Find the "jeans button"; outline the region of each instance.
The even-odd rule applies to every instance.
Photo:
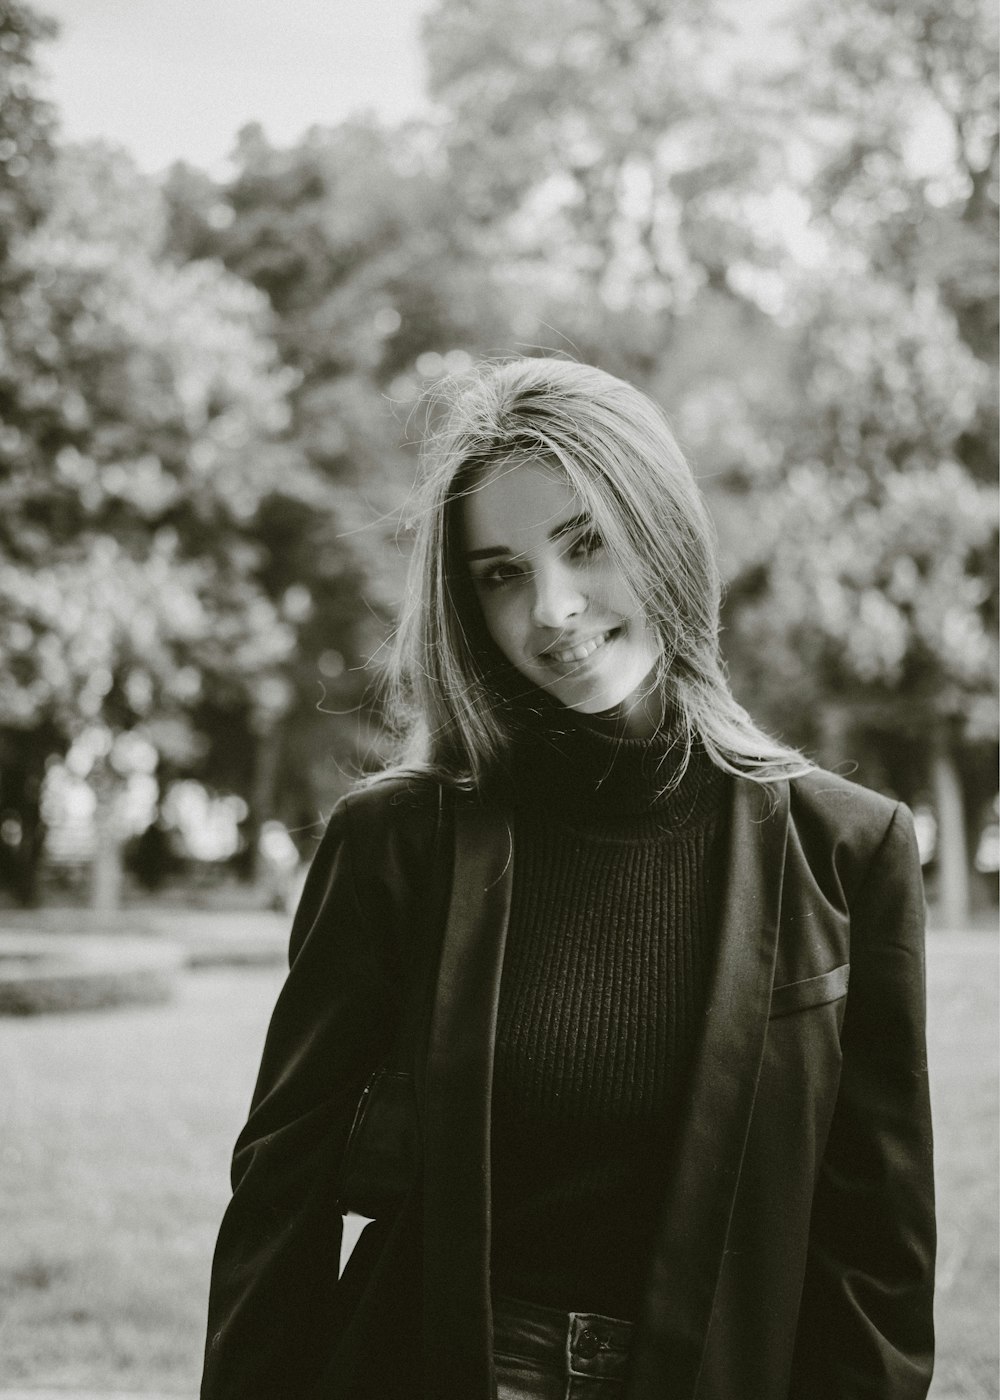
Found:
[[[592,1330],[588,1328],[581,1331],[577,1340],[576,1350],[583,1359],[591,1359],[597,1355],[601,1348],[601,1341],[598,1335]]]

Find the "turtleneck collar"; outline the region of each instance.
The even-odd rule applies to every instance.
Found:
[[[612,714],[583,715],[566,707],[535,688],[508,704],[516,736],[506,769],[515,808],[544,813],[577,828],[639,823],[639,829],[648,822],[655,831],[682,830],[703,823],[720,810],[726,775],[711,763],[700,744],[695,743],[682,773],[686,744],[675,715],[669,713],[661,730],[650,740],[624,737],[620,718]]]

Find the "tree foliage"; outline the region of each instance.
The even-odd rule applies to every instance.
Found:
[[[998,313],[998,67],[997,10],[990,0],[919,0],[902,8],[883,0],[850,0],[836,6],[806,5],[799,22],[803,45],[824,61],[798,65],[785,80],[785,96],[805,117],[796,127],[810,177],[808,193],[817,223],[829,237],[831,265],[862,264],[875,276],[912,292],[933,287],[977,359],[996,365]],[[981,479],[994,479],[997,450],[997,410],[992,378],[980,377],[980,411],[963,444],[963,460]]]
[[[55,25],[18,0],[0,0],[0,265],[5,259],[11,240],[33,225],[43,212],[46,201],[46,178],[52,153],[54,111],[38,96],[35,50],[38,43],[55,35]]]
[[[996,455],[997,159],[995,10],[979,0],[950,5],[931,0],[900,8],[883,0],[850,0],[834,8],[809,4],[798,15],[800,54],[808,51],[772,93],[773,112],[788,125],[789,162],[812,209],[811,230],[822,254],[811,267],[785,275],[784,317],[796,345],[787,406],[770,403],[760,418],[775,445],[770,481],[758,481],[759,550],[734,581],[729,608],[737,667],[772,711],[834,753],[867,744],[888,752],[905,740],[909,771],[901,781],[910,801],[933,791],[940,821],[941,900],[947,917],[960,922],[968,913],[966,820],[992,795],[982,777],[983,743],[995,744],[998,604]],[[799,719],[789,713],[792,693],[805,699]],[[964,773],[966,811],[954,796]]]
[[[706,276],[721,277],[745,234],[725,212],[718,193],[732,190],[759,167],[712,75],[712,58],[726,29],[717,4],[622,3],[618,0],[520,2],[502,13],[484,1],[468,4],[445,0],[431,13],[426,28],[432,90],[449,111],[448,152],[464,197],[485,222],[501,223],[515,250],[543,261],[573,290],[582,284],[612,306],[683,305]]]
[[[688,0],[438,0],[424,25],[435,119],[393,130],[354,120],[278,148],[255,126],[240,132],[228,181],[177,165],[162,186],[140,178],[123,153],[83,150],[52,163],[51,114],[35,95],[32,51],[47,29],[22,3],[0,4],[0,205],[10,213],[0,296],[0,645],[9,664],[0,691],[0,722],[67,736],[92,723],[153,734],[165,761],[190,762],[292,822],[313,820],[342,786],[376,727],[363,666],[385,637],[402,584],[398,515],[412,480],[422,388],[481,354],[561,349],[639,381],[667,406],[716,509],[729,581],[725,639],[737,688],[753,708],[831,761],[907,741],[912,798],[934,764],[961,764],[995,728],[997,211],[996,14],[989,0],[800,0],[777,47],[787,64],[747,59],[734,6]]]
[[[768,524],[748,590],[757,593],[745,619],[756,653],[765,629],[808,671],[817,666],[827,698],[895,701],[895,723],[908,707],[927,730],[946,717],[961,731],[982,735],[995,685],[996,570],[992,564],[997,494],[983,470],[996,438],[993,349],[979,332],[995,309],[996,121],[991,97],[995,60],[989,38],[992,8],[972,0],[956,8],[928,0],[902,10],[881,0],[852,0],[841,7],[809,7],[800,20],[815,62],[797,66],[783,93],[807,114],[793,138],[806,148],[815,229],[828,245],[823,267],[788,279],[788,316],[797,346],[788,409],[772,406],[767,414],[781,465],[761,516]],[[980,251],[972,260],[940,258],[948,234],[957,253],[974,242]],[[936,133],[934,157],[914,145],[918,134]],[[764,591],[753,574],[762,562],[769,581]]]
[[[45,726],[63,746],[94,726],[113,736],[140,734],[171,764],[191,763],[203,746],[201,710],[207,704],[272,720],[288,703],[283,673],[295,634],[261,583],[261,551],[252,526],[264,500],[276,492],[308,500],[309,477],[285,442],[290,381],[268,336],[267,307],[260,295],[215,262],[179,267],[158,256],[164,214],[156,191],[119,155],[94,148],[67,151],[53,172],[51,213],[10,253],[15,276],[0,328],[0,547],[0,725],[31,731]]]

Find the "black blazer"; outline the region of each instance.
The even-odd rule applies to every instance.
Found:
[[[907,809],[826,772],[767,787],[734,781],[726,888],[709,1000],[677,1153],[664,1177],[662,1218],[654,1239],[627,1396],[631,1400],[913,1400],[926,1396],[932,1370],[934,1229],[931,1138],[924,1040],[923,897],[912,823]],[[493,831],[479,888],[455,890],[469,928],[463,955],[440,964],[440,935],[450,894],[447,863],[433,847],[451,848],[452,799],[427,782],[392,779],[353,794],[338,805],[313,863],[292,931],[289,976],[275,1008],[249,1119],[235,1147],[232,1202],[222,1224],[213,1270],[203,1400],[403,1400],[490,1400],[489,1139],[493,1036],[516,839],[498,813],[481,808],[472,816]],[[369,1226],[337,1283],[341,1219],[335,1205],[335,1174],[360,1086],[387,1053],[404,1001],[416,996],[422,1027],[414,1068],[421,1108],[424,1178],[394,1220]]]

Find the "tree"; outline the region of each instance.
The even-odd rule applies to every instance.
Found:
[[[309,500],[312,483],[300,461],[280,440],[288,421],[289,373],[281,368],[268,335],[266,303],[253,289],[209,261],[178,267],[157,257],[163,214],[156,192],[118,153],[79,149],[67,152],[54,177],[52,212],[12,253],[18,291],[5,302],[0,359],[0,466],[0,646],[6,663],[0,697],[0,723],[30,733],[44,726],[66,745],[88,728],[107,735],[93,779],[102,796],[105,867],[113,870],[118,854],[112,819],[118,758],[129,751],[125,736],[142,735],[166,758],[181,758],[193,745],[199,706],[210,700],[231,714],[246,711],[267,727],[288,701],[283,672],[295,635],[261,585],[262,558],[251,524],[278,481],[283,494]],[[96,882],[109,899],[115,879]]]
[[[911,291],[931,285],[954,316],[962,338],[978,359],[994,367],[997,361],[998,273],[998,44],[996,7],[988,0],[918,0],[902,8],[885,0],[850,0],[834,7],[812,3],[803,9],[797,21],[800,47],[813,61],[797,63],[783,80],[779,115],[787,122],[796,111],[795,138],[815,222],[843,258],[852,252],[877,276]],[[962,445],[963,462],[982,479],[993,480],[997,453],[997,404],[991,378],[982,377],[979,411]]]
[[[735,42],[722,4],[669,4],[662,0],[541,0],[499,10],[485,1],[441,0],[425,22],[432,92],[449,118],[442,137],[462,204],[479,220],[481,255],[501,263],[521,342],[556,345],[642,383],[654,382],[683,320],[696,317],[706,289],[717,297],[741,299],[740,272],[748,263],[769,265],[780,249],[781,236],[760,217],[761,196],[768,191],[779,146],[772,135],[748,119],[746,89],[730,81]]]
[[[947,794],[959,791],[962,750],[995,738],[997,494],[963,465],[962,450],[977,417],[985,370],[961,339],[954,317],[929,291],[911,298],[898,287],[863,278],[823,289],[801,329],[798,382],[789,403],[809,406],[783,423],[784,451],[776,485],[758,496],[758,556],[734,583],[730,606],[742,670],[758,693],[776,699],[788,722],[788,696],[828,730],[807,736],[843,752],[846,725],[867,735],[910,736],[916,761],[936,796],[940,833],[941,904],[949,923],[968,917],[969,844],[959,807]]]
[[[888,755],[908,736],[908,756],[933,794],[939,821],[940,900],[947,922],[962,923],[969,911],[967,818],[983,799],[964,756],[996,741],[996,494],[992,484],[996,450],[996,136],[994,10],[973,0],[956,8],[928,0],[902,9],[879,0],[854,0],[835,8],[809,6],[801,18],[802,45],[811,55],[783,80],[775,110],[789,128],[823,261],[808,274],[786,280],[785,315],[797,345],[786,411],[765,410],[761,422],[776,447],[759,517],[764,539],[735,582],[729,605],[739,665],[780,713],[794,679],[833,748],[843,748],[846,727]]]
[[[35,49],[38,43],[56,34],[55,25],[17,0],[0,0],[0,267],[5,260],[12,241],[35,224],[46,207],[46,179],[51,158],[54,115],[52,108],[37,95]]]

